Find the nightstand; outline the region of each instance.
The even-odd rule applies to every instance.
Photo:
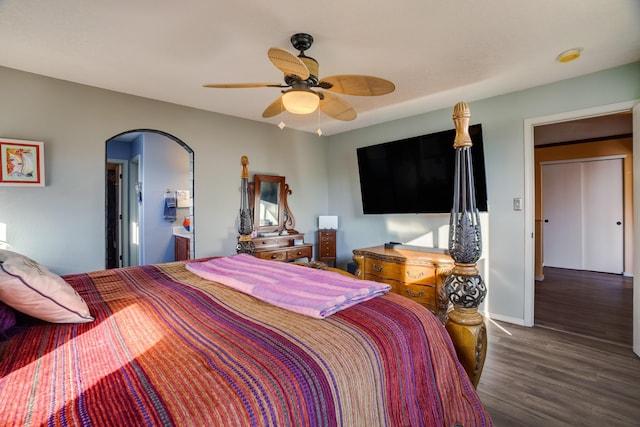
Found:
[[[318,230],[318,260],[327,263],[332,263],[332,266],[335,267],[336,261],[336,230],[327,229],[325,230]]]

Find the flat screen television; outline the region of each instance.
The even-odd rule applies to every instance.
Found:
[[[357,153],[361,193],[364,214],[436,213],[450,213],[453,204],[454,156],[453,142],[455,138],[455,129],[369,146],[358,148]],[[481,123],[468,127],[473,144],[471,149],[477,207],[479,211],[487,211],[488,207],[482,131]]]

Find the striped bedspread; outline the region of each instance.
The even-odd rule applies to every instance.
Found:
[[[76,274],[64,277],[83,296],[96,320],[92,323],[64,325],[33,321],[8,340],[0,343],[0,426],[136,426],[140,425],[213,426],[468,426],[491,425],[491,421],[459,363],[444,328],[430,312],[406,298],[391,293],[363,302],[321,320],[284,310],[217,283],[207,281],[187,271],[183,262]]]

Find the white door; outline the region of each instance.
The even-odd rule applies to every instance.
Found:
[[[584,171],[583,178],[584,185],[583,210],[583,261],[585,270],[622,274],[624,269],[623,189],[623,159],[610,159],[608,160],[590,161],[583,164]]]
[[[581,168],[579,163],[551,163],[542,165],[543,227],[543,265],[551,267],[578,269],[582,269],[582,229],[580,220],[581,212]]]
[[[586,161],[542,164],[543,212],[543,258],[545,266],[596,271],[623,274],[623,170],[622,159],[595,159]]]

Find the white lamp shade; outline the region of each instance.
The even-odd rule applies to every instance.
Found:
[[[318,228],[321,229],[330,229],[337,230],[338,226],[338,216],[332,215],[329,215],[325,216],[319,216],[318,219]]]
[[[317,109],[320,100],[318,95],[313,91],[301,89],[293,89],[284,93],[282,97],[282,102],[286,110],[295,114],[308,114],[313,112]]]

